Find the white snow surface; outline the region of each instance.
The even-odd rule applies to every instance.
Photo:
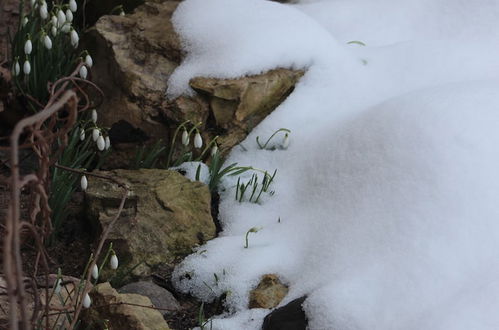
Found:
[[[236,177],[225,177],[219,213],[223,231],[176,267],[173,278],[175,286],[208,302],[227,291],[229,312],[212,320],[213,329],[259,329],[268,310],[247,310],[249,293],[263,274],[276,273],[291,289],[281,305],[307,294],[304,306],[310,329],[361,330],[418,330],[499,329],[499,84],[499,2],[490,0],[329,0],[310,0],[288,5],[261,0],[187,0],[179,5],[173,19],[189,55],[169,80],[169,97],[192,93],[187,84],[193,76],[235,77],[263,72],[276,67],[306,68],[307,72],[291,95],[242,142],[242,147],[235,147],[227,161],[278,172],[271,189],[276,191],[259,204],[235,202]],[[258,150],[256,136],[265,139],[282,126],[292,131],[288,150]],[[263,228],[257,233],[249,233],[249,247],[244,249],[245,233],[254,226]],[[352,40],[363,41],[367,46],[346,43]]]

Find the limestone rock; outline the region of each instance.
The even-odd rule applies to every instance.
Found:
[[[257,287],[250,292],[249,308],[273,308],[277,306],[282,300],[288,292],[288,288],[283,284],[275,274],[267,274],[262,277]]]
[[[263,323],[262,330],[303,330],[307,329],[308,322],[305,314],[302,308],[302,305],[306,298],[307,297],[302,297],[292,301],[285,305],[273,311],[266,316]]]
[[[160,264],[172,264],[176,257],[188,254],[194,246],[201,244],[215,236],[216,229],[211,214],[211,197],[207,186],[199,182],[192,182],[180,174],[174,171],[155,169],[143,169],[139,170],[116,170],[99,173],[114,177],[128,184],[131,188],[121,216],[112,228],[105,246],[112,242],[120,261],[120,270],[127,269],[137,266],[131,273],[136,276],[148,276],[151,272],[151,268]],[[89,178],[89,184],[86,193],[86,217],[100,233],[113,218],[117,211],[123,191],[118,185],[103,179]],[[95,237],[99,237],[98,232]]]
[[[159,286],[154,283],[147,281],[140,281],[138,282],[130,283],[122,287],[118,291],[121,293],[130,293],[139,294],[148,297],[152,302],[154,306],[161,309],[160,312],[164,314],[175,311],[180,309],[180,305],[173,295],[169,291],[164,288]]]
[[[107,325],[109,330],[120,330],[124,329],[135,330],[168,330],[170,329],[159,311],[151,308],[152,304],[150,298],[136,294],[119,294],[116,290],[112,288],[108,282],[106,282],[96,286],[90,293],[92,301],[92,305],[84,316],[84,322],[90,325],[97,329],[103,328],[102,320],[108,320]]]
[[[181,96],[172,100],[166,99],[167,81],[184,56],[179,38],[176,34],[170,19],[179,2],[171,0],[166,1],[148,2],[138,7],[132,14],[124,16],[103,16],[97,22],[82,38],[82,47],[88,49],[95,61],[91,71],[93,81],[102,88],[106,96],[103,103],[97,110],[99,114],[99,124],[110,127],[121,120],[142,131],[154,142],[161,138],[169,145],[174,131],[181,122],[188,120],[196,123],[202,122],[201,130],[204,140],[210,140],[216,135],[220,136],[220,149],[223,154],[245,138],[247,134],[291,93],[304,71],[280,68],[258,75],[233,79],[223,79],[198,77],[191,80],[190,84],[199,94],[192,96]],[[117,141],[111,141],[115,147]]]

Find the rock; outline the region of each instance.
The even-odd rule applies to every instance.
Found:
[[[291,93],[296,83],[305,72],[281,68],[258,75],[233,79],[223,79],[198,77],[191,80],[190,84],[200,94],[192,96],[181,96],[172,100],[166,99],[167,81],[184,56],[179,38],[176,34],[170,19],[179,2],[170,0],[161,2],[147,2],[139,7],[131,14],[124,16],[103,16],[97,22],[82,38],[82,47],[88,49],[94,59],[94,65],[92,69],[92,80],[101,87],[106,96],[103,103],[98,109],[100,125],[111,127],[119,120],[125,121],[134,128],[147,133],[153,142],[161,138],[169,145],[174,131],[180,123],[189,120],[195,123],[202,122],[201,130],[204,140],[211,140],[216,134],[220,135],[220,149],[223,154],[245,138],[249,131],[261,121]]]
[[[119,293],[130,293],[139,294],[147,297],[151,300],[154,307],[159,308],[161,313],[165,314],[171,311],[175,311],[180,309],[180,305],[173,295],[167,290],[159,286],[154,283],[146,281],[141,281],[128,284],[119,289]]]
[[[211,197],[207,186],[199,182],[192,182],[180,174],[174,171],[155,169],[142,169],[140,170],[115,170],[107,172],[95,172],[100,174],[113,177],[128,184],[131,189],[121,216],[114,225],[109,235],[105,246],[112,242],[120,262],[119,271],[129,270],[133,267],[137,266],[130,274],[137,276],[146,276],[150,274],[153,267],[160,264],[172,264],[175,258],[188,254],[194,246],[201,244],[215,236],[216,229],[211,214]],[[86,194],[86,217],[97,231],[96,238],[112,219],[116,213],[123,191],[118,185],[107,180],[89,177],[89,182]],[[103,273],[104,279],[107,274]]]
[[[13,37],[17,30],[19,19],[19,1],[15,0],[4,0],[0,2],[0,22],[2,22],[0,25],[0,63],[7,59],[9,53],[8,49],[10,49],[9,32]]]
[[[103,329],[103,320],[107,320],[108,329],[113,330],[120,330],[124,329],[135,330],[166,330],[170,329],[160,312],[152,308],[151,300],[147,297],[136,294],[121,294],[111,287],[110,283],[106,282],[96,286],[90,293],[92,304],[83,317],[84,322],[93,328],[98,329]]]
[[[307,297],[301,297],[290,302],[284,306],[277,309],[268,314],[265,318],[263,323],[262,330],[306,330],[308,322],[307,321],[306,316],[302,308],[302,305],[306,298]]]
[[[282,300],[288,292],[288,288],[283,284],[275,274],[267,274],[263,275],[261,280],[257,287],[250,292],[249,308],[268,308],[268,309],[276,307]]]

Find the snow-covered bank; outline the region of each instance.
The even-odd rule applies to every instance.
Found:
[[[290,97],[247,137],[243,148],[235,148],[228,161],[270,170],[278,169],[273,196],[264,200],[261,205],[234,201],[235,178],[227,178],[220,208],[224,231],[181,264],[175,271],[176,286],[207,300],[229,290],[228,304],[235,313],[213,322],[214,329],[258,329],[267,310],[247,310],[248,294],[264,273],[277,273],[290,285],[290,291],[283,304],[305,294],[309,295],[305,307],[311,329],[497,329],[499,325],[499,222],[498,196],[499,186],[499,46],[493,40],[499,31],[499,6],[489,1],[462,2],[458,1],[306,1],[297,5],[286,5],[260,0],[187,0],[179,6],[174,21],[190,55],[171,77],[169,95],[188,93],[187,81],[196,74],[229,77],[262,72],[279,66],[309,69]],[[289,150],[264,151],[257,148],[255,136],[267,137],[280,127],[292,129]],[[252,227],[264,228],[250,237],[250,248],[244,249],[244,234]],[[346,44],[348,40],[361,40],[368,45]],[[189,280],[182,276],[187,272],[191,275]]]

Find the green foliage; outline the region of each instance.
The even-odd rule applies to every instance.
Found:
[[[223,168],[224,161],[222,160],[219,152],[216,152],[212,157],[211,162],[209,166],[210,180],[208,184],[210,191],[216,191],[221,180],[225,175],[232,175],[232,176],[241,174],[254,168],[248,166],[244,167],[237,166],[237,163],[233,163]]]
[[[245,239],[245,244],[244,248],[248,248],[249,246],[249,234],[252,233],[256,233],[263,228],[252,227],[246,232]]]
[[[135,155],[134,159],[130,165],[130,169],[149,168],[155,168],[157,165],[161,155],[165,152],[166,148],[163,144],[163,140],[159,140],[153,145],[148,147],[144,146],[138,147]]]
[[[269,146],[269,144],[274,137],[280,132],[284,132],[285,133],[285,137],[286,139],[291,132],[289,129],[285,128],[281,128],[277,130],[267,139],[267,141],[263,144],[261,143],[259,139],[259,136],[256,137],[256,141],[258,146],[260,149],[271,150],[275,150],[276,148],[276,146]],[[288,147],[285,145],[281,145],[280,148],[285,149]]]
[[[271,176],[266,170],[263,174],[262,182],[260,182],[257,173],[253,174],[250,180],[245,183],[241,183],[240,178],[238,178],[236,189],[235,199],[241,203],[244,199],[246,191],[252,191],[248,201],[254,203],[259,203],[262,193],[269,193],[269,195],[273,195],[275,191],[269,191],[269,188],[274,179],[277,172],[277,168]]]

